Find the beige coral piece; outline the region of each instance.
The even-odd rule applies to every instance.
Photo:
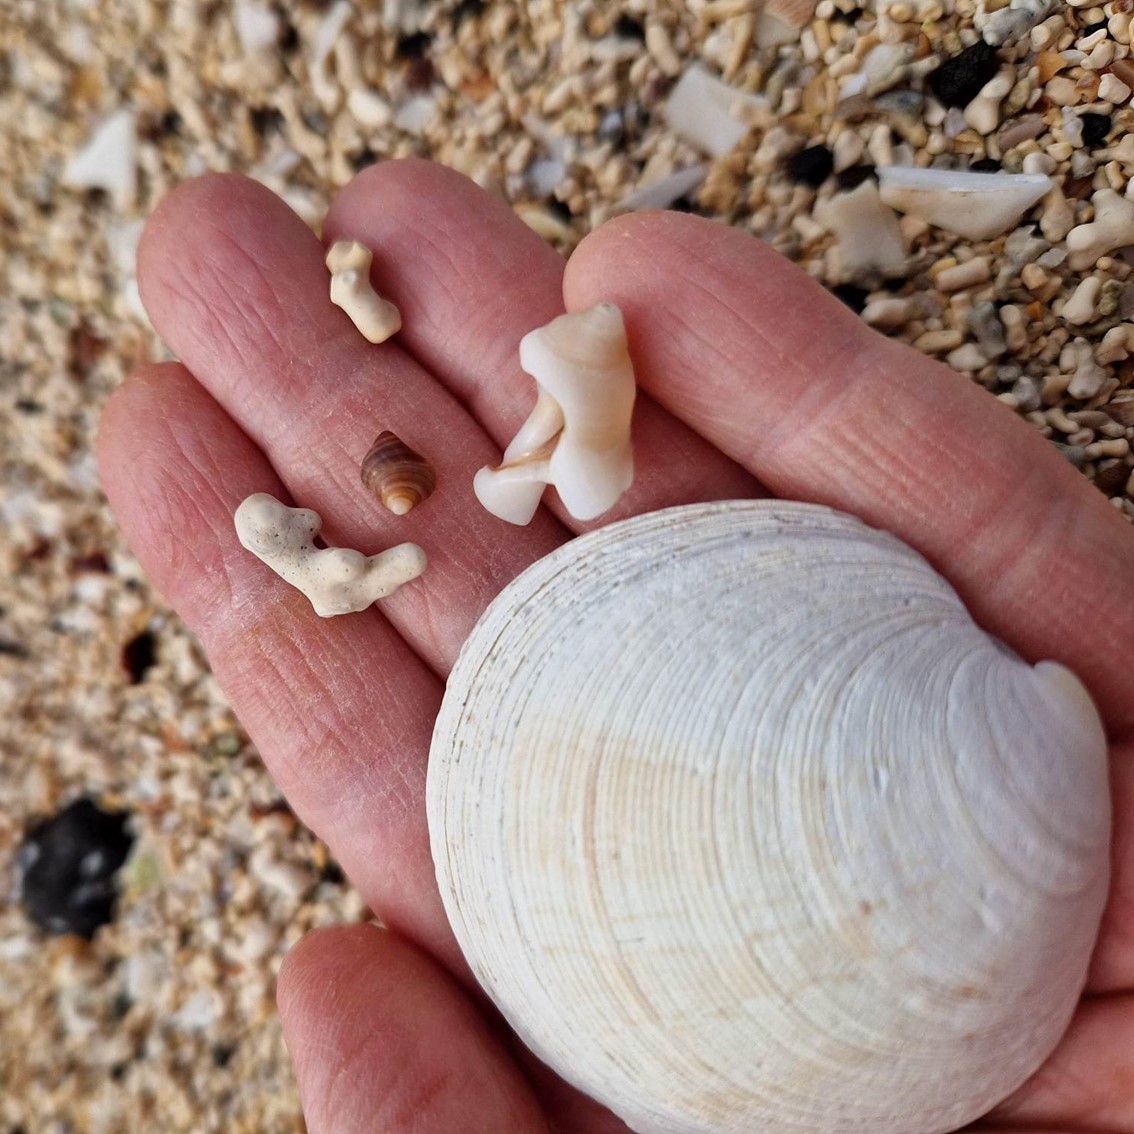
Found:
[[[290,508],[264,492],[248,496],[236,510],[234,521],[240,543],[275,571],[280,577],[306,595],[318,615],[324,618],[363,610],[423,573],[427,564],[424,552],[415,544],[405,542],[371,557],[349,548],[315,548],[314,540],[321,530],[321,517],[312,509]]]
[[[373,257],[372,251],[358,241],[336,241],[327,252],[325,263],[331,274],[330,295],[332,302],[344,310],[363,336],[372,343],[381,343],[400,330],[402,325],[400,311],[392,302],[380,296],[374,289],[370,281],[370,269]]]

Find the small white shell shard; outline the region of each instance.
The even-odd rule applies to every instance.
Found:
[[[767,99],[728,85],[712,75],[700,64],[693,64],[686,69],[665,102],[665,119],[670,128],[686,142],[715,158],[723,157],[732,151],[749,130],[751,123],[746,120],[745,113],[759,114],[768,110]]]
[[[64,167],[61,177],[62,184],[73,187],[103,189],[111,196],[118,207],[123,208],[132,204],[136,194],[137,162],[137,142],[134,112],[130,109],[124,108],[113,113],[96,127],[83,147],[71,156]]]
[[[526,524],[532,519],[545,485],[553,484],[570,516],[589,521],[610,509],[634,479],[630,427],[636,389],[621,312],[614,304],[604,303],[582,312],[563,315],[524,336],[520,344],[520,365],[537,380],[538,392],[536,406],[504,453],[500,466],[481,468],[474,478],[474,491],[482,505],[493,514],[514,524]]]
[[[264,492],[248,496],[235,511],[234,522],[240,543],[275,571],[280,577],[306,595],[318,615],[323,618],[364,610],[377,600],[389,596],[403,584],[421,575],[427,564],[425,554],[419,546],[406,542],[371,557],[347,548],[317,549],[313,543],[321,528],[321,518],[314,510],[288,507]]]
[[[682,197],[697,189],[707,176],[709,167],[706,163],[698,163],[644,184],[640,184],[620,199],[611,209],[611,214],[646,209],[665,209]]]
[[[891,166],[878,170],[881,201],[898,211],[918,217],[939,228],[971,240],[991,239],[1012,228],[1028,210],[1049,191],[1053,183],[1049,177],[1038,174],[987,173],[939,169]]]
[[[815,211],[816,220],[834,234],[837,240],[841,267],[844,277],[854,277],[870,271],[899,271],[906,264],[906,253],[897,216],[880,201],[878,187],[868,179],[851,191],[839,193],[817,204]]]
[[[369,276],[373,253],[360,242],[342,240],[334,243],[327,252],[325,262],[331,274],[330,291],[331,301],[345,311],[361,334],[371,343],[382,343],[402,328],[400,311],[393,303],[379,295],[372,287]]]
[[[272,9],[262,3],[245,0],[235,0],[232,13],[233,23],[245,55],[254,57],[276,46],[278,42],[281,28],[280,16]]]
[[[492,603],[470,635],[450,676],[431,746],[426,797],[431,843],[443,903],[471,969],[527,1045],[557,1072],[648,1134],[937,1134],[960,1127],[1003,1099],[1037,1069],[1062,1036],[1082,989],[1108,886],[1109,812],[1105,735],[1089,697],[1071,673],[1052,662],[1031,667],[977,627],[949,585],[899,540],[827,508],[775,501],[733,501],[669,509],[613,524],[575,540],[529,568]]]

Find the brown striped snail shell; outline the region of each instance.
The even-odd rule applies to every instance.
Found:
[[[436,487],[436,473],[429,461],[408,446],[390,430],[384,430],[377,437],[361,464],[361,481],[390,512],[403,516],[430,496]]]

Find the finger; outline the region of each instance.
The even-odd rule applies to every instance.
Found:
[[[407,539],[423,546],[430,564],[420,582],[385,599],[380,609],[438,673],[445,673],[481,609],[523,568],[561,543],[567,533],[544,511],[525,529],[508,528],[482,511],[470,488],[475,468],[496,459],[496,447],[450,393],[392,341],[376,347],[366,342],[330,299],[322,248],[307,226],[276,196],[248,178],[213,175],[185,183],[164,200],[147,226],[139,253],[139,283],[152,320],[164,340],[267,457],[295,500],[323,515],[326,541],[371,553]],[[406,517],[390,515],[360,484],[360,461],[381,429],[390,429],[437,466],[437,492]]]
[[[279,976],[278,1001],[285,1039],[296,1071],[307,1127],[314,1134],[369,1134],[374,1131],[450,1134],[454,1131],[513,1132],[517,1134],[548,1130],[530,1088],[471,1003],[448,975],[410,945],[374,925],[317,930],[307,935],[286,957]]]
[[[1129,1131],[1134,1124],[1134,995],[1087,999],[1080,1007],[1060,1047],[1048,1062],[1012,1097],[993,1111],[989,1122],[1011,1128],[1025,1126],[1064,1126],[1111,1131]]]
[[[356,239],[377,250],[373,275],[378,290],[395,301],[403,313],[404,328],[398,340],[468,407],[503,449],[535,403],[535,383],[519,367],[518,344],[522,335],[563,312],[563,259],[514,215],[506,203],[488,194],[460,174],[426,161],[382,162],[364,171],[337,195],[324,225],[324,240]],[[582,524],[568,516],[551,492],[544,499],[573,531],[608,523],[613,519],[673,504],[763,494],[754,478],[650,399],[641,395],[633,419],[635,482],[616,506],[595,524]]]
[[[238,544],[231,517],[238,502],[253,490],[285,492],[262,454],[180,364],[164,364],[145,368],[114,393],[103,411],[97,445],[102,483],[124,535],[149,576],[203,642],[216,677],[280,787],[298,814],[330,847],[366,901],[389,924],[454,965],[462,965],[438,896],[428,845],[424,802],[425,762],[432,719],[441,700],[441,684],[389,624],[379,617],[318,618],[304,596],[283,582]]]
[[[1108,903],[1101,926],[1098,945],[1092,963],[1088,986],[1095,993],[1134,989],[1134,743],[1116,748],[1111,761],[1111,783],[1114,803],[1112,853],[1112,873]]]
[[[1134,669],[1121,663],[1134,636],[1134,532],[1094,488],[1028,426],[977,386],[903,345],[876,334],[787,260],[740,231],[681,214],[640,214],[611,222],[584,240],[569,262],[564,285],[568,309],[581,309],[603,298],[618,303],[626,314],[641,381],[660,402],[782,496],[829,504],[895,533],[919,550],[953,582],[979,623],[1029,657],[1060,659],[1088,682],[1116,737],[1134,730]]]

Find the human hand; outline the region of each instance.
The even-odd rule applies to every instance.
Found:
[[[103,483],[125,535],[150,576],[204,643],[217,678],[295,812],[324,840],[387,929],[359,925],[313,932],[287,956],[278,984],[281,1015],[311,1134],[375,1131],[610,1132],[627,1129],[524,1053],[477,990],[443,914],[429,853],[424,804],[426,754],[447,671],[480,612],[517,573],[583,528],[677,503],[768,494],[829,504],[903,537],[949,578],[979,623],[1030,659],[1053,658],[1073,668],[1091,689],[1113,740],[1114,880],[1086,996],[1063,1043],[1039,1074],[981,1126],[990,1129],[1134,1131],[1134,669],[1134,531],[1054,449],[985,392],[942,366],[876,334],[786,260],[738,230],[674,213],[620,218],[586,239],[568,265],[497,200],[446,169],[418,161],[375,165],[340,193],[325,224],[324,239],[357,238],[376,250],[375,284],[401,308],[405,330],[383,347],[370,347],[329,300],[321,243],[270,191],[240,177],[210,176],[180,186],[150,219],[139,253],[139,286],[156,328],[182,362],[143,366],[108,402],[98,440]],[[496,458],[530,408],[535,390],[517,363],[519,337],[564,310],[613,300],[624,310],[641,394],[634,421],[636,482],[598,524],[578,525],[551,503],[524,529],[488,516],[472,495],[472,473]],[[373,552],[410,538],[424,547],[431,561],[424,577],[362,614],[325,620],[238,544],[231,517],[242,498],[262,490],[318,510],[328,542]],[[406,519],[386,514],[359,484],[358,462],[380,428],[392,428],[438,467],[438,492]]]

